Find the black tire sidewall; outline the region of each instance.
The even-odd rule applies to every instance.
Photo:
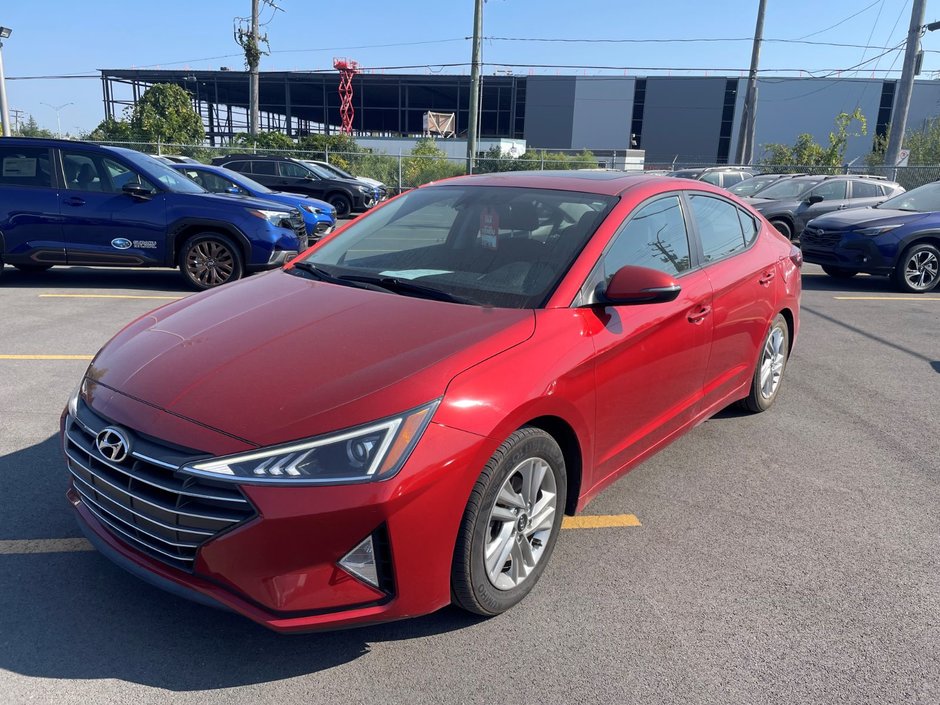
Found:
[[[328,201],[330,205],[336,209],[338,218],[347,216],[351,214],[353,206],[352,200],[345,194],[341,193],[337,193],[330,196]]]
[[[920,294],[928,293],[937,289],[940,278],[938,278],[930,288],[924,289],[919,289],[911,287],[906,280],[905,276],[906,266],[911,257],[919,251],[926,250],[932,251],[940,259],[940,249],[928,242],[920,242],[910,246],[904,251],[899,259],[894,272],[894,278],[895,284],[902,292]]]
[[[234,241],[229,237],[216,233],[199,233],[188,238],[180,249],[178,263],[180,270],[187,282],[194,288],[201,291],[211,289],[237,280],[244,276],[245,271],[242,253]],[[232,274],[226,281],[221,284],[211,286],[207,286],[192,277],[186,265],[189,251],[198,243],[213,240],[219,242],[229,249],[232,254],[234,263]]]
[[[770,219],[769,221],[772,227],[773,227],[781,234],[791,240],[792,240],[794,235],[792,227],[785,220],[779,219]]]
[[[470,582],[475,600],[487,614],[498,614],[510,608],[522,600],[534,587],[549,561],[559,534],[564,512],[567,490],[565,462],[560,448],[550,435],[538,429],[522,429],[528,433],[521,436],[512,435],[508,441],[509,447],[495,467],[489,477],[476,515],[472,518],[473,524],[469,561]],[[503,483],[510,474],[522,461],[533,457],[539,457],[548,463],[555,477],[556,487],[556,512],[552,529],[543,553],[533,572],[518,586],[509,590],[500,590],[493,586],[487,575],[484,562],[484,550],[489,529],[488,518],[490,510]]]

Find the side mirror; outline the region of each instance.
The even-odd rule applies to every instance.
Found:
[[[614,274],[606,285],[600,284],[596,292],[597,303],[602,304],[639,304],[668,302],[676,299],[682,289],[670,274],[650,268],[627,265],[622,267]]]
[[[819,195],[812,195],[807,198],[805,202],[809,205],[813,205],[821,202],[825,200],[823,196]]]
[[[241,192],[240,188],[236,186],[231,186],[225,190],[225,192],[230,194],[239,195]]]
[[[123,193],[134,198],[145,200],[149,199],[154,194],[151,190],[142,184],[137,182],[129,182],[123,185],[122,190]]]

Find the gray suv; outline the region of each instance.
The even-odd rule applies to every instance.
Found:
[[[682,169],[668,173],[670,177],[698,180],[720,187],[727,188],[747,179],[754,177],[755,173],[750,168],[733,166],[721,166],[719,167],[697,168]]]
[[[846,175],[827,176],[817,175],[808,175],[783,179],[763,189],[754,197],[747,199],[780,232],[792,240],[799,237],[809,220],[833,211],[874,206],[895,195],[902,193],[905,189],[898,184],[876,176]]]

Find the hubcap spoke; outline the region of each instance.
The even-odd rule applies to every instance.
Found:
[[[513,528],[513,524],[505,524],[503,528],[495,541],[491,542],[486,551],[485,563],[488,575],[491,581],[495,583],[503,570],[505,564],[515,543]]]
[[[774,394],[779,384],[782,375],[785,362],[785,353],[784,349],[785,339],[783,331],[775,326],[771,331],[764,345],[759,366],[759,382],[762,396],[768,399]]]

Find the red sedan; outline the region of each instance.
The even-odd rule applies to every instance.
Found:
[[[760,413],[776,399],[799,323],[800,252],[745,203],[703,182],[599,172],[546,172],[462,177],[410,191],[357,220],[280,269],[173,303],[132,322],[100,351],[62,417],[62,434],[70,475],[69,498],[89,539],[110,558],[152,583],[192,599],[227,607],[273,629],[286,632],[360,624],[428,613],[452,602],[474,613],[492,616],[513,606],[532,590],[551,556],[564,514],[575,514],[605,487],[669,442],[734,401]]]

